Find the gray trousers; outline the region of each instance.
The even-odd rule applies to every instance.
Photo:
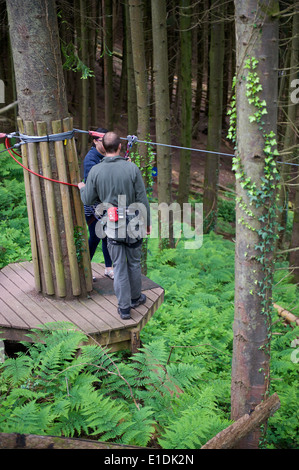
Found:
[[[113,263],[114,277],[114,288],[115,294],[118,300],[118,305],[120,309],[130,311],[131,299],[138,299],[141,294],[141,259],[142,247],[141,243],[136,243],[136,249],[133,244],[129,246],[124,243],[116,244],[112,244],[109,239],[107,244],[109,253]]]

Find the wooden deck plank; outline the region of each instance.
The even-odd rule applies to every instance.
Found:
[[[102,319],[104,312],[100,307],[96,308],[94,304],[87,299],[74,299],[76,300],[66,302],[79,314],[89,321],[95,329],[99,328],[101,332],[102,331],[106,331],[112,327],[106,321],[102,321]],[[34,285],[34,278],[29,271],[31,271],[31,267],[26,264],[27,271],[25,271],[29,274],[22,275],[27,279],[32,276],[31,281]],[[66,318],[65,317],[60,310],[55,310],[61,314],[60,321],[70,321],[70,317]],[[19,268],[15,267],[16,270],[20,268],[24,271],[19,264]],[[53,310],[53,303],[51,306]],[[119,326],[118,324],[113,326]],[[71,312],[68,310],[69,314]],[[72,317],[73,320],[73,314]]]
[[[94,293],[90,293],[94,301],[95,302],[101,305],[105,308],[106,311],[109,311],[110,315],[112,316],[119,326],[119,328],[122,328],[135,325],[136,323],[135,319],[125,320],[121,319],[119,314],[117,310],[117,303],[110,301],[114,297],[111,295],[97,295],[99,294],[94,295]]]
[[[111,329],[107,323],[103,320],[101,313],[103,314],[103,310],[100,306],[96,304],[90,299],[80,299],[68,301],[68,304],[74,308],[82,317],[84,317],[90,321],[98,331],[106,331]]]
[[[22,303],[21,303],[12,295],[0,284],[0,297],[14,312],[15,316],[11,318],[12,326],[17,327],[20,325],[26,324],[28,328],[32,327],[36,327],[40,322],[35,316],[31,314],[31,312],[26,309]]]
[[[109,325],[109,329],[118,329],[127,325],[120,317],[115,306],[109,302],[101,295],[90,293],[90,295],[92,301],[92,305],[90,301],[89,304],[94,306],[92,308],[96,310],[98,314],[100,314],[102,319]],[[80,298],[80,302],[83,303],[83,302]]]
[[[16,282],[16,277],[12,277],[12,279],[8,278],[3,272],[0,272],[0,281],[1,285],[17,299],[22,303],[25,308],[31,313],[30,318],[33,314],[36,317],[35,313],[38,307],[38,318],[42,323],[54,321],[52,316],[46,313],[42,307],[37,305],[27,294],[27,293],[22,291],[15,282]],[[26,311],[24,311],[24,315],[26,315]]]
[[[1,271],[5,273],[7,269],[8,268],[9,268],[16,272],[22,279],[25,282],[33,289],[35,289],[35,284],[34,275],[32,275],[25,270],[20,263],[13,263],[3,268],[2,269]]]
[[[61,321],[70,322],[74,323],[77,327],[83,330],[86,328],[87,331],[96,331],[96,326],[87,321],[79,314],[74,309],[70,309],[63,299],[61,301],[59,300],[55,303],[56,299],[49,297],[45,297],[41,294],[35,293],[30,290],[31,286],[34,285],[34,277],[31,271],[31,266],[26,262],[24,263],[14,263],[12,267],[19,275],[19,269],[23,271],[22,278],[26,280],[29,291],[27,291],[32,293],[33,297],[35,294],[38,304],[46,311],[51,313],[52,321]],[[21,266],[26,263],[26,267]]]
[[[24,322],[23,322],[21,318],[17,316],[13,310],[1,299],[0,300],[0,324],[4,326],[14,326],[14,322],[16,325],[20,325],[21,322],[25,328],[29,326]]]
[[[60,310],[65,316],[65,321],[73,323],[76,326],[81,330],[87,333],[91,333],[97,331],[96,326],[83,316],[75,309],[71,305],[69,302],[61,301],[56,299],[48,298],[47,300],[56,308]]]
[[[113,287],[113,281],[104,275],[105,268],[103,264],[92,263],[92,270],[97,279],[92,292],[85,298],[80,297],[69,300],[63,298],[59,299],[52,296],[46,296],[36,291],[33,267],[32,262],[25,261],[18,263],[13,263],[3,268],[0,272],[0,333],[4,332],[5,337],[14,341],[28,340],[27,333],[45,323],[57,321],[69,322],[104,346],[117,350],[133,346],[132,332],[141,330],[153,315],[163,300],[164,290],[145,276],[142,277],[142,290],[147,297],[146,303],[130,311],[132,319],[126,320],[121,319],[117,311],[118,304]]]
[[[19,274],[23,271],[21,267],[16,265],[10,265],[5,267],[2,271],[6,275],[11,277],[9,278],[15,282],[20,288],[34,303],[32,306],[35,310],[40,308],[40,305],[44,311],[49,315],[50,321],[66,321],[65,316],[58,310],[53,308],[46,300],[46,298],[36,292],[30,281],[30,277],[23,274],[23,275]]]
[[[125,325],[129,325],[129,321],[131,324],[135,324],[141,320],[141,316],[139,312],[137,310],[133,309],[131,309],[131,319],[129,320],[123,320],[124,324]],[[115,295],[108,294],[103,296],[104,297],[116,307],[116,310],[118,306],[118,302],[115,296]]]

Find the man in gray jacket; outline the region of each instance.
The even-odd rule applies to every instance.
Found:
[[[113,132],[107,132],[103,138],[103,145],[106,151],[106,155],[100,164],[95,165],[90,171],[86,183],[78,183],[82,200],[85,205],[91,205],[100,200],[99,212],[107,211],[107,224],[103,236],[108,235],[108,248],[114,267],[114,288],[118,301],[118,311],[122,319],[130,319],[130,309],[146,302],[146,296],[141,293],[141,251],[142,239],[145,235],[150,233],[150,209],[141,173],[136,165],[120,156],[121,146],[121,141],[118,135]]]

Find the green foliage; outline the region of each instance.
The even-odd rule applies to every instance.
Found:
[[[28,348],[27,354],[19,353],[17,357],[6,359],[1,368],[1,392],[0,405],[1,409],[0,428],[1,432],[11,432],[49,434],[68,436],[89,435],[105,441],[115,439],[123,443],[146,446],[155,430],[154,425],[158,422],[165,423],[172,405],[176,400],[174,393],[179,389],[190,386],[199,373],[197,367],[183,364],[167,364],[168,354],[162,341],[157,341],[146,347],[129,362],[123,363],[96,344],[92,345],[87,343],[87,337],[70,324],[64,323],[46,324],[41,330],[33,330],[40,342],[32,344],[25,343]]]
[[[82,266],[83,254],[85,248],[84,247],[84,243],[85,241],[84,236],[83,227],[79,226],[75,226],[74,229],[74,241],[76,249],[76,255],[78,262],[79,266]]]
[[[28,345],[28,352],[6,360],[0,369],[0,432],[13,432],[85,437],[134,445],[146,446],[155,444],[165,448],[199,448],[212,437],[230,424],[230,380],[233,336],[232,327],[234,312],[234,244],[212,233],[205,235],[200,250],[185,250],[183,237],[175,249],[160,250],[158,240],[148,239],[148,277],[165,288],[165,301],[141,333],[143,346],[139,353],[130,358],[110,354],[97,345],[88,343],[85,335],[66,324],[51,324],[43,331],[36,331],[41,342]],[[271,448],[298,448],[298,364],[292,361],[292,343],[299,335],[299,329],[285,326],[272,311],[274,323],[271,344],[271,393],[277,391],[281,401],[281,408],[270,418],[267,430],[267,445]],[[0,215],[0,267],[13,261],[31,257],[22,170],[9,156],[1,153],[0,192],[2,203]],[[274,278],[273,298],[275,302],[299,316],[298,288],[291,283],[286,264],[280,264]],[[234,200],[219,202],[220,218],[230,224],[234,221]],[[77,227],[74,235],[80,256],[81,229]],[[103,262],[102,253],[99,249],[97,261]]]
[[[82,62],[77,53],[76,48],[73,43],[66,44],[66,43],[62,41],[61,46],[62,53],[65,59],[63,66],[64,69],[69,70],[76,72],[81,72],[81,79],[86,79],[95,76],[93,71],[86,65]]]
[[[256,70],[259,62],[255,57],[249,57],[245,62],[244,68],[248,73],[242,77],[245,82],[247,99],[253,113],[248,117],[250,125],[255,125],[256,133],[261,135],[264,143],[263,154],[264,169],[259,182],[252,181],[251,177],[247,175],[236,146],[236,155],[233,159],[233,169],[240,186],[244,190],[236,200],[239,207],[244,214],[237,222],[244,225],[258,235],[258,241],[253,248],[248,245],[254,253],[251,258],[259,263],[258,271],[263,273],[263,279],[255,281],[249,294],[258,296],[261,307],[261,314],[265,315],[268,331],[268,339],[271,335],[271,319],[272,301],[273,271],[274,254],[278,233],[281,228],[277,221],[278,208],[279,184],[280,177],[277,167],[276,157],[278,156],[276,134],[271,130],[268,134],[265,129],[264,115],[267,114],[267,103],[259,97],[262,89],[259,76]],[[236,111],[234,98],[232,108],[230,112],[230,122],[229,137],[236,144],[236,129],[232,129],[236,124],[234,117]],[[259,222],[257,227],[251,224],[251,219],[255,219]],[[265,346],[265,350],[270,349],[270,341]]]
[[[234,313],[234,244],[214,234],[204,235],[203,246],[198,250],[184,250],[183,240],[179,242],[176,250],[165,250],[161,253],[155,240],[151,240],[149,247],[148,264],[150,278],[165,288],[165,301],[151,320],[142,331],[142,340],[146,343],[158,337],[164,340],[170,351],[170,363],[195,364],[200,367],[201,376],[180,399],[180,408],[182,415],[178,414],[172,424],[167,426],[159,442],[164,446],[175,448],[179,441],[181,447],[188,440],[192,448],[199,446],[219,431],[215,424],[214,433],[207,430],[203,438],[201,434],[208,423],[217,423],[219,419],[222,426],[226,427],[225,421],[230,419],[230,382],[233,335],[232,328]],[[292,341],[299,337],[299,327],[285,326],[276,311],[272,311],[271,364],[271,394],[276,391],[281,399],[281,408],[270,418],[267,433],[268,447],[281,448],[298,448],[298,413],[296,405],[299,397],[298,376],[298,363],[292,362]],[[292,285],[287,264],[279,265],[274,277],[273,298],[274,302],[298,315],[298,287]],[[197,398],[191,406],[191,412],[185,404],[192,394],[197,397],[202,393],[206,397],[205,409],[196,408]],[[184,412],[196,422],[197,433],[193,432],[194,428],[190,425],[187,439],[184,417]],[[213,402],[217,411],[213,415]],[[214,394],[213,400],[209,398]]]
[[[87,342],[88,337],[68,324],[49,324],[45,330],[35,330],[40,342],[28,345],[28,352],[5,360],[0,371],[0,432],[18,432],[83,437],[142,446],[158,445],[163,448],[198,448],[230,424],[230,392],[234,305],[234,243],[213,234],[204,235],[203,246],[198,250],[185,250],[183,238],[175,249],[159,250],[158,240],[149,239],[148,267],[149,277],[165,288],[165,301],[141,333],[143,348],[131,357],[110,353],[95,343]],[[282,403],[280,408],[269,421],[267,431],[268,447],[283,448],[298,448],[298,364],[291,361],[292,341],[299,336],[299,328],[286,327],[274,311],[273,334],[271,341],[271,393],[277,391]],[[274,301],[287,309],[298,297],[298,290],[288,282],[287,269],[276,270],[275,278]]]
[[[131,158],[133,162],[137,165],[141,172],[145,183],[147,194],[150,198],[152,195],[152,191],[154,182],[152,177],[152,173],[153,165],[155,158],[152,146],[150,142],[150,138],[149,135],[146,144],[147,152],[146,156],[139,154],[138,150],[134,152],[131,152]]]
[[[217,216],[228,222],[235,222],[235,200],[219,199],[218,203]]]
[[[20,259],[31,259],[31,252],[27,211],[25,195],[25,191],[23,177],[23,170],[10,156],[8,152],[4,152],[0,154],[1,163],[0,168],[0,198],[1,202],[0,215],[0,268],[11,262],[14,262]],[[3,150],[4,146],[0,145],[0,150]]]

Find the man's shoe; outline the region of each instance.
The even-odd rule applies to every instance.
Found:
[[[130,319],[131,317],[130,313],[130,309],[126,309],[125,311],[121,309],[118,306],[118,312],[122,320],[123,319]]]
[[[134,308],[138,307],[140,305],[145,303],[147,299],[145,294],[141,294],[139,298],[137,299],[131,299],[131,307]]]

